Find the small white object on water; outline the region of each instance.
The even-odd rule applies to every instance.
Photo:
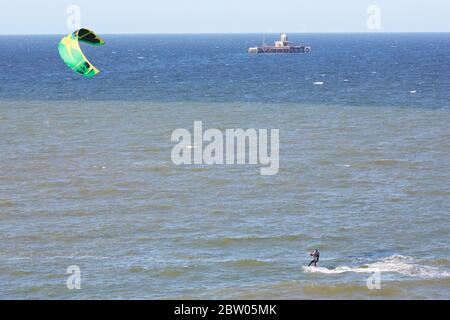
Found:
[[[319,82],[313,82],[314,85],[322,85],[325,83],[321,81],[317,81]]]

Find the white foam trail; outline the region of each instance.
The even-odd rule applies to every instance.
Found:
[[[393,273],[398,273],[402,275],[413,277],[434,278],[443,278],[450,277],[450,272],[434,267],[419,264],[414,258],[406,256],[395,255],[390,257],[382,259],[379,261],[359,267],[340,266],[333,269],[330,269],[322,267],[304,267],[304,271],[310,273],[336,274],[340,274],[348,272],[361,273],[372,273],[376,272]]]

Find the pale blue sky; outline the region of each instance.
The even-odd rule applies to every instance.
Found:
[[[95,30],[100,33],[241,33],[262,32],[266,33],[277,32],[368,32],[367,23],[367,8],[372,4],[378,5],[381,10],[381,32],[450,32],[450,0],[275,0],[128,0],[124,1],[104,0],[4,0],[0,10],[0,34],[65,34],[68,30],[66,23],[67,17],[66,8],[73,3],[81,7],[81,25]]]

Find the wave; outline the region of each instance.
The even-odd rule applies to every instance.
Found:
[[[450,195],[450,191],[440,190],[436,190],[424,191],[409,189],[404,189],[403,192],[408,195],[413,196],[443,196],[445,197]]]
[[[450,271],[440,269],[440,268],[422,264],[416,259],[412,257],[399,255],[393,255],[393,256],[376,261],[376,262],[357,267],[340,266],[333,269],[329,269],[324,267],[304,267],[304,271],[308,273],[339,274],[350,272],[357,273],[373,273],[377,272],[384,273],[397,273],[405,276],[427,278],[446,278],[450,277]]]
[[[84,188],[79,190],[80,195],[85,196],[89,196],[93,197],[100,196],[116,196],[121,194],[123,192],[120,190],[115,188],[95,189],[84,189]]]
[[[433,264],[448,266],[450,266],[450,259],[446,258],[436,258],[438,259],[431,260],[430,263]]]
[[[223,186],[231,183],[232,181],[231,179],[227,179],[211,178],[213,179],[208,179],[206,182],[207,184],[215,186]]]
[[[142,169],[147,172],[157,173],[160,174],[164,174],[164,175],[172,173],[172,167],[171,167],[167,165],[163,165],[159,166],[145,167]]]
[[[226,263],[234,267],[240,268],[241,267],[256,267],[269,265],[269,263],[260,260],[254,259],[240,259],[242,260],[229,261]]]
[[[158,275],[170,278],[175,278],[183,275],[185,272],[186,271],[181,268],[165,268],[167,269],[161,270],[158,274]]]
[[[7,199],[0,199],[0,207],[14,207],[15,205],[14,201]]]
[[[310,298],[312,294],[315,298],[319,297],[322,299],[326,297],[329,298],[347,299],[356,298],[370,298],[368,297],[385,298],[394,297],[401,294],[400,288],[394,287],[386,287],[381,290],[368,290],[365,285],[349,284],[335,284],[323,285],[311,284],[307,284],[303,286],[302,291],[309,296]]]
[[[380,159],[376,160],[373,160],[373,163],[377,165],[382,165],[386,166],[393,165],[403,162],[401,160],[391,159]]]
[[[281,235],[279,236],[258,236],[236,237],[228,237],[212,239],[205,240],[201,240],[201,242],[206,243],[213,246],[228,246],[233,245],[244,242],[277,241],[299,241],[308,237],[301,235]]]

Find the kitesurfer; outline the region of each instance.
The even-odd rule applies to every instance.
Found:
[[[318,250],[319,249],[316,249],[308,254],[313,257],[313,260],[309,263],[308,267],[311,267],[309,266],[314,265],[314,267],[317,267],[317,262],[318,264],[320,254]]]

